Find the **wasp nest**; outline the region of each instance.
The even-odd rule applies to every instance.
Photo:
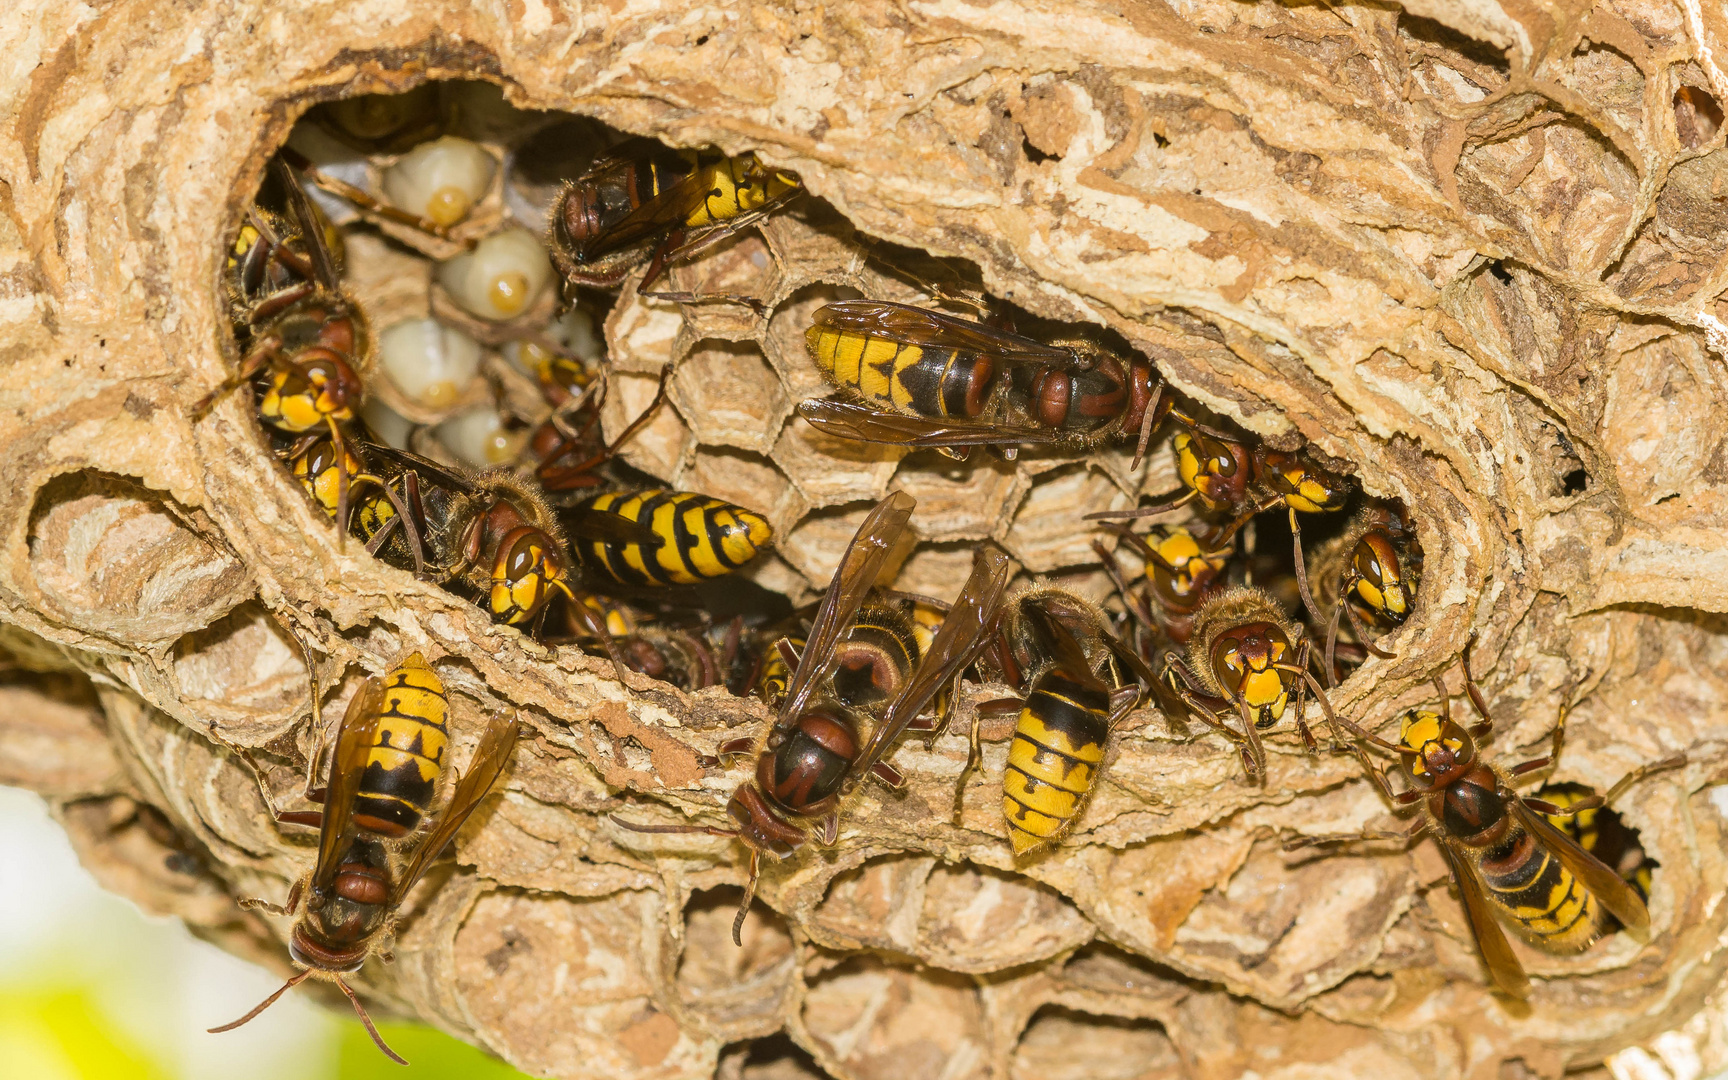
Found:
[[[1577,9],[1492,3],[853,4],[731,7],[645,0],[482,7],[434,2],[171,4],[138,0],[95,10],[43,4],[21,36],[0,149],[1,324],[10,406],[0,414],[0,616],[6,621],[0,779],[44,792],[105,884],[285,972],[284,921],[239,911],[234,897],[281,898],[314,851],[270,819],[246,750],[283,800],[305,781],[313,685],[327,715],[368,675],[420,649],[450,689],[456,760],[466,761],[489,715],[516,715],[525,732],[505,781],[403,911],[392,964],[369,963],[356,982],[378,1006],[422,1018],[546,1077],[1535,1076],[1696,1056],[1708,1070],[1728,1063],[1708,1020],[1723,1010],[1724,777],[1728,655],[1728,459],[1724,73],[1728,26],[1695,3],[1613,0]],[[643,299],[631,278],[579,348],[605,349],[614,374],[603,421],[613,435],[645,407],[671,361],[670,403],[624,449],[635,470],[762,511],[778,539],[751,576],[798,604],[816,595],[869,503],[898,487],[920,500],[897,587],[949,597],[981,540],[1097,599],[1108,590],[1080,517],[1176,486],[1167,446],[1134,469],[1130,444],[1085,456],[949,459],[821,437],[793,413],[826,387],[803,351],[810,313],[836,298],[917,296],[898,267],[941,255],[1032,317],[1086,327],[1147,358],[1189,400],[1278,449],[1307,448],[1409,513],[1426,560],[1415,615],[1331,696],[1340,713],[1373,730],[1424,701],[1475,633],[1475,668],[1499,724],[1487,755],[1506,764],[1540,755],[1568,706],[1566,747],[1552,778],[1605,790],[1639,765],[1686,753],[1616,804],[1654,862],[1649,945],[1616,934],[1574,957],[1513,945],[1536,981],[1527,1007],[1493,995],[1434,843],[1284,850],[1287,838],[1398,826],[1354,759],[1272,734],[1264,782],[1248,782],[1229,743],[1146,708],[1119,727],[1103,781],[1074,834],[1043,855],[1015,860],[999,812],[1002,741],[966,776],[969,689],[955,733],[895,750],[903,794],[866,784],[846,807],[836,844],[767,867],[739,949],[729,939],[747,853],[728,838],[626,833],[610,814],[716,823],[745,769],[711,764],[719,743],[762,730],[768,711],[717,686],[691,694],[491,622],[479,607],[344,544],[273,455],[241,395],[194,425],[187,410],[233,368],[221,263],[272,155],[313,105],[443,81],[469,83],[468,142],[440,160],[467,202],[389,174],[406,146],[351,165],[349,183],[463,222],[436,243],[387,223],[349,229],[350,285],[379,330],[444,365],[421,379],[364,373],[378,403],[473,461],[510,444],[499,401],[527,400],[500,326],[550,326],[560,289],[536,269],[485,319],[456,259],[470,238],[515,235],[608,131],[758,155],[803,178],[805,199],[671,270],[668,288],[744,294],[761,306]]]

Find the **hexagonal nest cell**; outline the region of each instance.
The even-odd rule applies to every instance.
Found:
[[[453,2],[119,4],[91,15],[38,11],[0,133],[0,319],[11,407],[0,411],[0,780],[42,791],[102,884],[286,975],[292,921],[233,901],[283,901],[316,857],[297,818],[366,682],[419,652],[449,701],[447,773],[472,773],[513,720],[514,751],[444,856],[397,902],[391,953],[346,976],[374,1011],[429,1021],[541,1077],[590,1078],[1680,1075],[1723,1069],[1728,702],[1727,338],[1722,20],[1655,0],[1612,0],[1562,18],[1527,6],[1231,3],[937,6],[890,0],[732,12],[683,1],[531,4],[507,16]],[[1478,722],[1471,686],[1493,723],[1472,736],[1495,778],[1547,803],[1611,795],[1613,808],[1557,817],[1601,895],[1642,895],[1647,935],[1604,921],[1562,950],[1515,931],[1491,972],[1473,876],[1377,780],[1409,786],[1412,709]],[[883,533],[872,629],[847,633],[846,682],[817,679],[820,702],[917,683],[891,649],[916,655],[984,551],[1012,578],[1009,615],[955,653],[940,724],[891,741],[872,780],[852,755],[885,713],[860,697],[835,727],[781,720],[773,686],[864,521],[894,491],[916,500],[908,522]],[[362,830],[344,842],[393,876],[427,833],[384,845]],[[802,840],[743,839],[768,814]],[[428,816],[454,821],[447,777]],[[817,795],[848,776],[836,819]],[[1152,521],[1087,516],[1153,506]]]

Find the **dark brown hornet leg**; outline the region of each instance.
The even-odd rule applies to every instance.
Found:
[[[223,380],[220,384],[193,404],[188,411],[189,418],[195,423],[203,419],[218,400],[256,376],[261,369],[279,356],[282,340],[275,335],[268,335],[254,342],[236,371]]]
[[[1265,776],[1264,750],[1251,717],[1243,703],[1241,711],[1245,732],[1239,732],[1228,726],[1219,715],[1193,691],[1199,680],[1174,653],[1167,657],[1159,679],[1174,690],[1192,714],[1221,734],[1237,748],[1250,783],[1263,781]]]
[[[613,815],[609,815],[611,821],[622,828],[639,833],[675,834],[684,833],[698,833],[721,837],[736,838],[740,835],[739,830],[705,826],[658,826],[633,823]],[[741,935],[742,927],[753,900],[760,873],[760,852],[752,845],[745,845],[750,854],[750,864],[743,898],[736,914],[733,926],[733,938],[735,945],[742,946]]]
[[[676,369],[675,363],[668,362],[662,367],[656,394],[647,407],[610,443],[597,453],[577,464],[558,466],[557,463],[572,452],[577,444],[575,440],[569,441],[560,451],[549,457],[536,468],[536,476],[548,490],[562,490],[583,485],[579,479],[586,477],[602,464],[616,456],[618,450],[652,420],[666,399],[670,380]]]

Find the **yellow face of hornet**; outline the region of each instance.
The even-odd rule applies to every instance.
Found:
[[[353,479],[364,471],[359,461],[343,448],[343,466],[339,468],[331,439],[321,439],[292,459],[292,471],[315,501],[334,519],[339,505],[341,470],[345,467],[352,491]],[[383,495],[378,495],[377,500],[383,504],[380,525],[395,513],[394,509]]]
[[[1197,493],[1200,500],[1209,509],[1235,505],[1245,494],[1248,481],[1247,469],[1231,444],[1209,436],[1180,431],[1172,441],[1177,455],[1178,473],[1183,484]]]
[[[1409,613],[1411,605],[1410,587],[1402,578],[1396,553],[1387,538],[1380,534],[1370,533],[1358,541],[1352,556],[1352,577],[1355,593],[1369,608],[1396,623],[1402,622]]]
[[[508,532],[500,543],[493,570],[489,607],[495,621],[511,625],[526,623],[540,613],[555,590],[570,595],[565,561],[548,534],[533,526],[523,526]]]
[[[1450,780],[1467,768],[1474,757],[1474,746],[1467,733],[1455,723],[1446,721],[1441,715],[1429,710],[1413,710],[1405,715],[1401,723],[1400,740],[1397,749],[1407,773],[1418,786],[1429,787]]]
[[[1283,496],[1286,505],[1298,512],[1316,513],[1338,510],[1344,506],[1350,489],[1348,480],[1322,468],[1302,454],[1269,451],[1264,453],[1264,476],[1274,491]]]
[[[273,426],[292,432],[307,432],[322,426],[332,419],[338,422],[351,421],[354,416],[352,408],[342,397],[335,373],[317,361],[294,368],[276,371],[271,376],[270,383],[259,405],[259,415]]]
[[[1186,528],[1174,528],[1153,546],[1153,550],[1174,570],[1165,570],[1156,562],[1148,562],[1145,575],[1157,582],[1160,573],[1168,578],[1168,589],[1177,600],[1190,597],[1195,590],[1197,578],[1213,579],[1224,570],[1226,560],[1224,556],[1207,557],[1195,537]]]
[[[1213,665],[1219,683],[1246,704],[1258,727],[1268,727],[1283,717],[1291,695],[1286,673],[1276,667],[1283,662],[1290,645],[1281,631],[1269,624],[1250,624],[1238,628],[1218,640],[1213,647]]]

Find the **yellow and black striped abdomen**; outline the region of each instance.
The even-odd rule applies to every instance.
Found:
[[[851,707],[869,710],[883,705],[896,694],[917,665],[922,654],[915,623],[899,603],[885,602],[875,593],[860,606],[849,629],[835,647],[833,669],[829,677],[830,689],[840,701]]]
[[[653,535],[653,543],[587,539],[579,522],[571,522],[572,546],[586,567],[621,584],[633,586],[689,585],[730,573],[752,560],[772,540],[772,530],[765,518],[753,511],[700,494],[653,489],[639,492],[616,492],[599,495],[580,504],[584,511],[612,514],[647,526]]]
[[[889,412],[934,419],[974,419],[984,411],[994,387],[997,370],[995,359],[987,354],[948,348],[928,348],[900,343],[878,336],[815,325],[806,330],[807,352],[832,384],[854,392],[871,406]]]
[[[1502,841],[1479,853],[1477,864],[1489,897],[1510,915],[1515,925],[1535,943],[1553,952],[1576,952],[1585,948],[1604,932],[1605,910],[1579,879],[1513,818]]]
[[[386,837],[399,838],[412,833],[432,804],[448,746],[448,704],[441,682],[417,651],[386,674],[377,739],[369,754],[354,805],[353,820],[358,827]]]
[[[778,705],[788,690],[793,669],[781,655],[774,642],[770,642],[755,688],[762,701],[772,707]],[[806,644],[806,639],[802,634],[788,635],[786,639],[795,652],[801,653]]]
[[[792,174],[764,168],[754,154],[747,153],[736,157],[712,158],[703,154],[696,167],[702,170],[708,184],[704,198],[687,217],[685,224],[691,227],[700,227],[723,223],[760,208],[769,201],[797,188],[800,184]]]
[[[1109,694],[1092,678],[1077,679],[1061,669],[1052,669],[1035,683],[1019,714],[1005,769],[1003,808],[1014,853],[1020,856],[1056,839],[1073,823],[1091,790],[1104,757],[1109,721]]]

